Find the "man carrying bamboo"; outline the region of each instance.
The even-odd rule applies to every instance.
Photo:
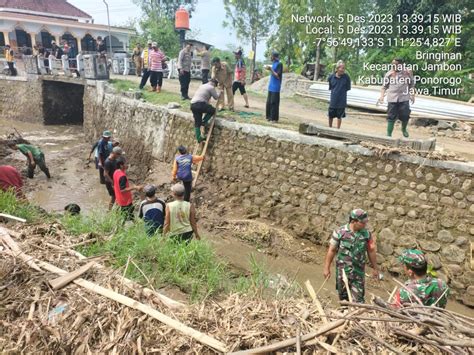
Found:
[[[375,241],[372,235],[366,228],[368,221],[368,216],[367,212],[361,209],[356,209],[350,212],[349,223],[334,231],[330,241],[330,245],[325,259],[324,272],[325,278],[329,278],[331,274],[330,267],[333,259],[336,257],[336,288],[338,292],[340,300],[350,300],[346,284],[348,285],[353,302],[364,303],[365,285],[365,273],[366,253],[373,268],[373,276],[379,278],[379,272],[376,259],[376,248]]]

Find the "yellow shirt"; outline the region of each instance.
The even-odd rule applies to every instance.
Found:
[[[14,62],[14,59],[13,52],[10,48],[6,48],[8,49],[5,49],[5,57],[7,62]]]

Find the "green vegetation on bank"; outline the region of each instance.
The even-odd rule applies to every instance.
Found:
[[[25,219],[29,222],[34,222],[38,220],[42,215],[41,211],[36,207],[27,202],[28,201],[19,200],[16,198],[14,193],[9,191],[5,192],[0,190],[0,213],[4,213],[8,214]]]
[[[149,85],[145,90],[141,90],[143,99],[147,102],[158,105],[166,105],[170,102],[179,102],[182,106],[181,110],[190,112],[189,105],[189,101],[182,100],[179,94],[165,90],[163,90],[159,93],[153,92],[148,91]],[[117,92],[124,92],[135,91],[139,90],[137,83],[130,80],[114,79],[109,81]]]
[[[191,300],[196,301],[230,292],[236,292],[257,295],[274,295],[283,296],[293,294],[297,288],[293,285],[283,284],[283,291],[267,287],[272,284],[282,285],[278,282],[272,281],[269,272],[251,256],[249,275],[238,275],[224,262],[220,260],[211,246],[206,240],[200,241],[193,240],[189,244],[181,243],[169,238],[163,238],[158,234],[152,237],[146,235],[144,226],[142,221],[136,221],[132,224],[123,224],[119,213],[114,210],[108,213],[100,212],[95,212],[90,215],[72,216],[67,215],[61,218],[61,222],[68,233],[76,235],[92,233],[98,236],[98,242],[81,247],[80,252],[88,256],[108,255],[111,266],[118,269],[128,277],[138,281],[144,285],[150,285],[155,288],[160,288],[168,285],[177,287],[190,296]]]

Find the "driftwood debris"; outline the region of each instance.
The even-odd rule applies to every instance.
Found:
[[[90,269],[92,268],[95,263],[93,262],[89,262],[89,263],[77,269],[72,272],[68,273],[57,278],[49,281],[49,283],[51,286],[53,290],[57,290],[65,286],[79,277],[85,273]]]
[[[207,335],[197,331],[166,315],[149,306],[109,289],[80,278],[76,278],[73,282],[78,285],[88,290],[113,300],[131,308],[136,309],[162,322],[172,328],[212,348],[225,353],[227,350],[225,344]],[[62,275],[66,275],[67,272],[53,265],[37,259],[37,264],[44,269],[51,272]]]

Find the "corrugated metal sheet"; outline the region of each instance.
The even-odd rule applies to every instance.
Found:
[[[414,105],[411,105],[412,114],[423,117],[448,120],[462,120],[474,122],[474,105],[441,98],[426,96],[416,96]],[[380,88],[374,87],[361,87],[353,86],[348,93],[348,106],[386,112],[387,108],[386,102],[382,104],[376,104],[380,94]],[[330,92],[326,83],[316,83],[310,86],[309,91],[310,95],[322,100],[329,101],[330,97]]]

